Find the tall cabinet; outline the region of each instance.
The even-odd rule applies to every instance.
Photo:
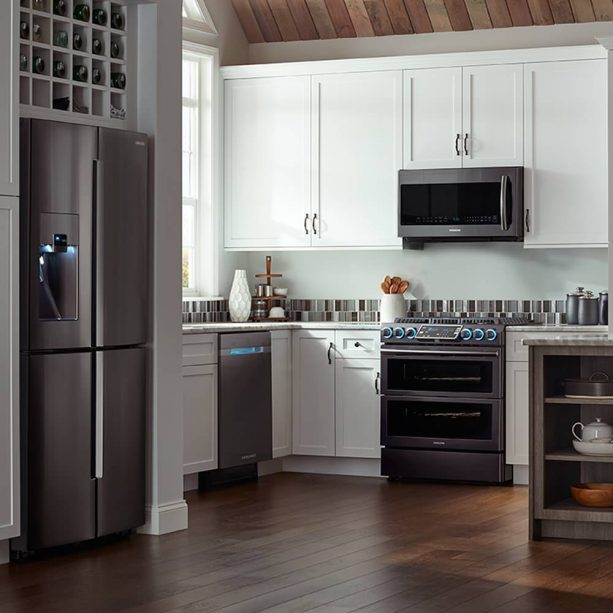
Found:
[[[3,8],[0,23],[0,78],[3,84],[0,90],[0,541],[19,535],[19,454],[18,371],[19,289],[18,285],[19,225],[18,109],[17,85],[18,9],[18,0],[9,0]]]

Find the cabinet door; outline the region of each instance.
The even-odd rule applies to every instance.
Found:
[[[344,457],[369,458],[380,458],[380,399],[379,395],[380,373],[380,361],[375,359],[337,359],[336,364],[336,455]]]
[[[606,246],[608,241],[607,98],[607,64],[606,59],[525,64],[525,210],[526,219],[525,246]]]
[[[18,61],[17,57],[19,20],[18,15],[18,0],[8,0],[3,3],[2,14],[0,21],[0,76],[2,84],[0,91],[0,195],[18,195],[19,191],[18,144]]]
[[[293,454],[301,455],[335,456],[335,407],[334,384],[334,331],[305,330],[293,332]]]
[[[17,198],[0,197],[0,541],[19,535],[19,418],[18,405],[19,399],[18,376],[18,292],[18,208],[19,202]]]
[[[183,367],[183,417],[184,439],[184,474],[191,474],[218,468],[218,430],[217,413],[218,409],[217,398],[217,365]]]
[[[512,166],[521,166],[523,162],[523,65],[497,65],[463,68],[463,167]]]
[[[529,460],[529,366],[527,362],[506,362],[506,460],[508,464],[523,465],[528,465]]]
[[[398,172],[402,166],[402,75],[399,71],[313,76],[313,212],[319,217],[314,220],[312,246],[319,247],[402,247],[397,231]]]
[[[225,247],[230,248],[306,247],[311,241],[310,196],[311,142],[310,123],[310,76],[228,80],[225,85]]]
[[[273,448],[273,458],[291,455],[292,451],[292,383],[291,379],[292,373],[291,331],[287,330],[271,331],[272,369],[272,420],[273,430],[272,434]]]
[[[450,168],[458,168],[462,166],[462,68],[437,68],[410,70],[404,71],[404,168],[411,169]]]

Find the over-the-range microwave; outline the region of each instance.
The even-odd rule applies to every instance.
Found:
[[[417,170],[400,170],[399,175],[399,216],[398,235],[402,237],[405,248],[421,248],[425,242],[469,241],[522,241],[524,234],[523,203],[523,167],[490,167],[482,168]]]

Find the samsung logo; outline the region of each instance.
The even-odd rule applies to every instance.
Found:
[[[463,231],[459,228],[449,228],[449,232],[460,232]]]
[[[443,442],[435,441],[432,443],[435,445],[443,446],[447,443]]]
[[[257,457],[257,454],[251,454],[247,455],[241,456],[241,460],[245,460],[254,459]]]
[[[135,141],[135,145],[140,146],[146,146],[146,143],[142,141]]]

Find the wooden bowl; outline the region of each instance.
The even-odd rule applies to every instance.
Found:
[[[571,486],[571,490],[572,496],[577,503],[583,506],[590,507],[613,507],[613,483],[583,483],[576,486]]]

